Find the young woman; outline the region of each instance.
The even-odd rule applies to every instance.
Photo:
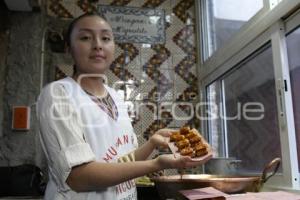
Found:
[[[95,14],[85,14],[75,19],[70,25],[66,38],[67,50],[73,56],[75,71],[73,76],[48,84],[43,90],[39,98],[37,106],[38,118],[41,130],[41,142],[49,165],[49,179],[45,196],[45,200],[81,200],[85,199],[92,200],[136,199],[136,189],[133,179],[143,175],[168,168],[183,168],[196,166],[203,163],[191,161],[191,157],[183,156],[176,158],[172,155],[162,155],[154,159],[147,160],[147,158],[156,147],[166,146],[166,139],[172,132],[168,129],[162,129],[158,131],[144,144],[138,148],[136,138],[128,116],[126,107],[114,90],[103,83],[105,72],[113,61],[115,46],[112,29],[106,20]]]

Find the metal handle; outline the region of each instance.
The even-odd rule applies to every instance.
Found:
[[[280,158],[276,158],[274,159],[267,165],[266,165],[264,169],[261,177],[261,181],[264,183],[271,177],[275,175],[279,168],[281,161],[281,159]],[[269,175],[267,177],[267,172],[271,170],[269,169],[271,169],[274,168],[273,172]]]
[[[284,115],[284,81],[283,83],[282,79],[277,79],[277,89],[279,100],[279,112],[281,117],[285,116]]]

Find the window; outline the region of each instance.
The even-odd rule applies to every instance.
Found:
[[[261,172],[266,163],[276,157],[281,157],[279,128],[277,114],[275,82],[272,58],[272,52],[269,45],[260,50],[226,74],[222,78],[209,86],[207,92],[208,101],[210,102],[209,111],[219,115],[217,119],[210,119],[208,124],[211,143],[214,149],[219,151],[219,155],[230,157],[234,157],[242,160],[243,170],[249,172]],[[222,138],[221,142],[218,138]],[[215,105],[218,105],[217,109]]]
[[[235,33],[248,21],[260,10],[264,7],[264,0],[210,0],[205,0],[205,4],[203,12],[205,15],[206,27],[204,27],[205,31],[205,38],[208,42],[207,46],[208,50],[207,54],[204,59],[210,56],[217,49],[224,45],[232,36]]]
[[[228,157],[236,157],[243,161],[243,167],[248,170],[259,172],[268,161],[281,156],[280,145],[280,139],[277,112],[275,82],[272,58],[272,52],[270,46],[269,47],[257,53],[248,60],[239,66],[239,68],[228,75],[224,79],[225,107],[228,147]]]
[[[300,165],[300,94],[299,89],[300,81],[300,16],[299,1],[281,0],[263,0],[263,3],[269,2],[267,9],[265,3],[260,11],[257,6],[257,11],[248,22],[244,21],[243,27],[233,33],[227,41],[216,42],[216,32],[199,32],[201,54],[207,55],[207,49],[216,51],[210,51],[209,59],[199,61],[199,77],[201,85],[201,90],[206,92],[200,99],[208,102],[202,112],[209,116],[218,116],[218,118],[210,118],[202,123],[204,132],[216,152],[215,156],[234,157],[243,160],[243,171],[253,173],[260,172],[266,163],[276,157],[282,157],[282,162],[280,172],[270,179],[265,186],[272,189],[277,189],[282,187],[290,189],[299,189]],[[219,1],[204,0],[205,4],[198,5],[197,9],[214,12],[212,5],[222,7]],[[216,17],[201,13],[201,23],[198,29],[212,25]],[[202,44],[208,39],[208,43]]]
[[[287,36],[287,47],[289,64],[290,78],[291,82],[292,98],[293,102],[294,118],[295,127],[297,143],[298,161],[298,166],[300,166],[300,91],[300,56],[299,58],[300,52],[300,28],[297,29]]]

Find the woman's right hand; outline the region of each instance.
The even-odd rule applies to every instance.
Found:
[[[179,155],[176,157],[175,158],[173,154],[165,154],[161,155],[156,158],[155,159],[158,165],[161,169],[174,169],[174,168],[178,169],[195,167],[205,163],[208,160],[194,161],[192,160],[190,156],[181,156]]]

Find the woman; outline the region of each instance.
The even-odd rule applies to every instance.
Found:
[[[120,99],[114,90],[103,83],[105,72],[113,61],[115,47],[112,29],[104,19],[95,14],[84,14],[76,19],[70,24],[66,39],[67,49],[74,61],[75,71],[74,75],[47,85],[42,92],[37,103],[38,118],[41,129],[41,142],[48,161],[49,171],[49,180],[45,196],[45,200],[74,199],[105,199],[109,200],[120,199],[136,199],[136,189],[133,179],[143,175],[168,168],[179,168],[192,167],[203,163],[193,162],[190,157],[186,156],[175,158],[171,155],[162,155],[150,160],[145,160],[157,146],[167,146],[166,139],[172,131],[164,128],[158,131],[141,147],[137,148],[137,140],[130,122],[124,102]]]

